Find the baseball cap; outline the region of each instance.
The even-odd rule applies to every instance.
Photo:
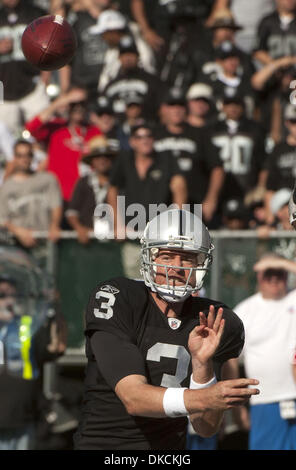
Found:
[[[291,104],[289,104],[285,107],[284,114],[284,119],[287,120],[295,120],[296,118],[296,106]]]
[[[111,103],[108,99],[107,97],[102,95],[103,96],[98,96],[95,100],[91,102],[89,106],[89,110],[94,112],[98,115],[107,114],[113,115],[114,111]]]
[[[184,94],[182,90],[178,88],[169,88],[164,94],[161,101],[169,105],[177,105],[177,104],[186,106],[186,99]]]
[[[143,96],[142,96],[137,93],[133,93],[133,92],[129,94],[124,98],[125,105],[128,106],[135,104],[139,105],[143,105],[144,101],[144,100]]]
[[[187,100],[202,99],[208,100],[212,100],[213,96],[213,93],[212,89],[209,85],[202,83],[195,83],[190,86],[190,87],[187,92],[186,97]]]
[[[98,18],[97,24],[89,28],[89,32],[92,34],[102,34],[105,32],[115,30],[122,30],[126,28],[127,22],[124,16],[120,12],[109,9],[111,10],[106,10],[101,13]]]
[[[242,219],[246,219],[248,214],[248,210],[244,204],[243,200],[239,199],[231,199],[227,201],[226,201],[223,207],[222,211],[224,216],[231,219],[236,218]]]
[[[127,35],[123,37],[122,37],[119,43],[119,47],[118,45],[119,50],[119,54],[130,53],[134,53],[138,55],[139,53],[136,45],[132,37]]]
[[[244,105],[244,99],[243,95],[238,92],[236,88],[232,87],[226,87],[224,91],[224,94],[222,98],[223,104],[227,104],[234,103]]]
[[[215,50],[215,58],[223,60],[230,57],[240,57],[240,52],[239,50],[232,42],[228,41],[223,41]]]
[[[282,188],[274,193],[270,201],[270,208],[273,215],[277,215],[276,214],[284,205],[288,204],[291,196],[291,190],[287,188]]]

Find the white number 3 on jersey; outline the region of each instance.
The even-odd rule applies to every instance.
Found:
[[[113,311],[112,307],[114,304],[116,299],[114,294],[109,292],[99,290],[96,294],[96,299],[100,300],[100,307],[98,308],[94,308],[94,314],[96,318],[110,319],[113,315]]]

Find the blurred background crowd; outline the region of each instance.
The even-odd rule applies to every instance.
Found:
[[[0,143],[1,163],[0,214],[1,225],[25,246],[34,245],[32,230],[47,230],[52,241],[59,238],[59,230],[75,229],[82,244],[87,242],[89,229],[93,229],[93,212],[98,203],[107,201],[115,207],[117,194],[124,194],[130,202],[152,203],[203,204],[203,216],[210,229],[258,229],[258,236],[267,237],[272,230],[290,230],[287,205],[295,177],[296,109],[294,105],[296,82],[296,0],[250,0],[247,6],[243,0],[30,0],[2,0],[0,14],[0,79],[3,85],[4,95],[0,110]],[[77,51],[71,63],[55,72],[41,72],[25,61],[21,48],[21,37],[25,27],[35,18],[47,13],[63,15],[75,30],[78,43]]]

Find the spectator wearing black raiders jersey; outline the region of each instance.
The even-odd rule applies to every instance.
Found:
[[[161,110],[161,115],[164,125],[156,129],[155,136],[155,149],[160,155],[169,153],[172,161],[175,160],[180,170],[186,179],[188,188],[188,195],[190,204],[203,204],[203,215],[208,224],[213,219],[217,206],[219,198],[219,194],[224,181],[224,173],[222,165],[216,150],[209,141],[205,143],[203,131],[186,123],[186,101],[184,95],[177,89],[171,89],[163,96]]]
[[[159,103],[159,97],[161,93],[161,83],[159,79],[139,66],[139,53],[136,45],[131,36],[124,36],[120,41],[118,46],[119,54],[120,68],[115,78],[111,80],[102,93],[108,98],[112,104],[114,112],[119,118],[124,116],[125,108],[125,102],[131,94],[136,93],[143,98],[143,113],[148,120],[155,119]]]
[[[82,162],[90,166],[92,170],[90,174],[80,178],[76,184],[66,212],[66,216],[70,226],[77,232],[78,241],[83,244],[87,244],[90,238],[90,234],[94,229],[94,213],[97,205],[105,202],[109,186],[109,178],[114,159],[118,152],[118,149],[114,149],[109,140],[102,136],[96,136],[89,140],[84,154],[82,157]]]
[[[243,98],[239,95],[223,97],[223,111],[225,119],[216,121],[207,131],[209,139],[218,150],[218,154],[225,171],[225,179],[223,188],[221,192],[219,200],[222,205],[227,201],[235,198],[244,199],[248,193],[258,187],[265,189],[267,174],[265,167],[266,160],[265,141],[265,135],[259,123],[246,118]]]
[[[260,392],[255,387],[259,381],[252,379],[223,380],[223,363],[238,356],[244,344],[243,324],[225,304],[197,296],[203,284],[203,279],[210,264],[213,247],[207,230],[198,217],[188,211],[175,209],[166,211],[151,219],[144,231],[141,241],[142,249],[141,253],[143,281],[124,278],[116,278],[101,282],[91,294],[85,315],[86,353],[88,360],[84,399],[80,425],[74,437],[75,450],[185,450],[188,416],[196,433],[203,437],[209,437],[216,433],[220,426],[224,410],[244,404],[249,397]]]
[[[287,137],[276,145],[268,158],[266,167],[268,173],[266,185],[267,192],[266,193],[265,201],[267,212],[267,223],[272,224],[274,220],[274,214],[272,214],[270,203],[272,197],[275,192],[283,188],[293,188],[296,175],[296,152],[295,148],[296,144],[296,109],[294,105],[290,104],[286,106],[284,115],[285,119],[285,124],[288,130],[288,134]]]
[[[286,56],[295,56],[296,52],[296,0],[276,0],[276,11],[268,15],[262,19],[259,25],[257,33],[257,46],[254,55],[255,59],[263,64],[267,64],[275,59]]]
[[[215,50],[215,56],[217,65],[219,66],[218,71],[208,75],[204,75],[200,77],[200,81],[209,84],[213,90],[213,94],[216,99],[216,104],[218,109],[221,109],[221,102],[224,96],[228,94],[240,94],[244,99],[246,107],[246,113],[249,118],[253,118],[256,104],[256,96],[250,82],[251,75],[240,75],[241,59],[240,52],[236,46],[229,41],[225,41],[218,46]]]
[[[131,214],[118,214],[118,195],[125,195],[125,208],[131,208],[134,203],[141,204],[145,211],[145,219],[149,221],[149,205],[163,203],[167,205],[174,203],[179,207],[187,203],[187,188],[185,179],[182,175],[176,163],[172,161],[169,155],[160,155],[154,149],[154,141],[153,130],[150,125],[145,122],[132,128],[129,142],[132,150],[128,152],[124,152],[120,153],[116,160],[110,179],[110,186],[107,199],[108,203],[112,206],[114,215],[114,224],[117,232],[123,233],[127,225],[133,218]],[[142,231],[144,227],[138,227],[138,231]],[[136,228],[130,227],[135,230]]]

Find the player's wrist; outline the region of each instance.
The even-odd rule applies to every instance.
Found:
[[[184,393],[187,388],[176,388],[170,387],[166,389],[166,390],[163,396],[163,408],[164,412],[167,417],[175,418],[176,417],[187,416],[189,413],[185,405],[184,398]]]
[[[200,382],[196,382],[193,377],[193,375],[191,375],[190,380],[190,384],[189,388],[191,389],[198,390],[202,389],[207,388],[217,383],[217,379],[215,374],[213,373],[212,377],[209,380]]]

